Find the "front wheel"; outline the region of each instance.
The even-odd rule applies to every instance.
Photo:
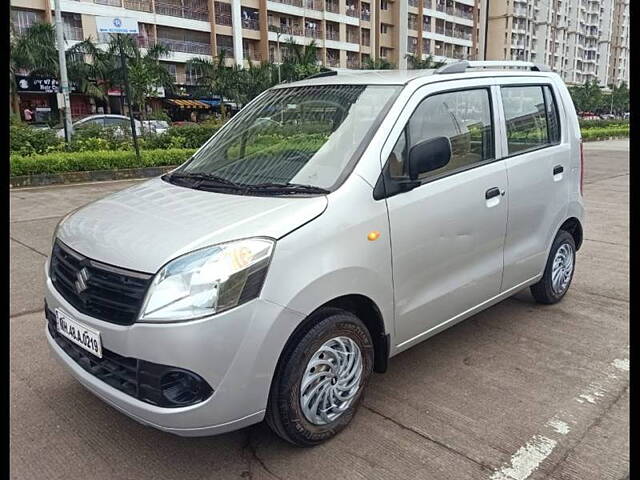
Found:
[[[285,351],[273,381],[266,417],[267,422],[273,431],[285,440],[299,446],[313,446],[332,438],[348,425],[356,411],[373,366],[373,347],[369,331],[358,317],[351,313],[340,309],[327,309],[314,315],[312,327],[293,338]]]
[[[575,253],[576,249],[574,239],[572,235],[564,230],[560,230],[557,235],[552,245],[543,276],[539,282],[533,285],[530,289],[533,296],[536,301],[543,304],[553,304],[559,302],[566,293],[571,283],[574,271],[575,263]]]

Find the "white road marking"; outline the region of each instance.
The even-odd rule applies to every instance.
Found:
[[[557,433],[559,433],[565,436],[568,432],[569,434],[570,429],[569,425],[563,421],[556,418],[553,418],[546,423],[550,427]]]
[[[556,441],[541,435],[536,435],[524,446],[519,449],[511,458],[510,465],[502,468],[494,473],[489,480],[525,480],[538,468],[542,461],[548,457],[558,443]]]
[[[629,363],[630,365],[629,359],[615,359],[612,363],[613,366],[618,369],[624,371],[629,371]]]
[[[541,435],[535,435],[511,457],[510,463],[495,471],[489,480],[526,480],[552,452],[557,444],[557,440]],[[603,385],[596,382],[590,383],[586,389],[574,399],[581,404],[596,404],[597,400],[604,395],[612,385],[611,380],[618,378],[613,372],[601,372],[610,381],[605,380]],[[555,415],[545,424],[558,434],[565,435],[571,431],[567,422]],[[618,370],[629,371],[629,359],[616,359],[610,364]],[[566,412],[563,416],[566,420],[576,424],[570,413]]]

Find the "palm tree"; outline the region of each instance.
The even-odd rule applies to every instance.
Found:
[[[132,98],[129,99],[131,106],[137,105],[143,119],[146,119],[146,104],[147,98],[154,95],[159,87],[163,87],[168,90],[173,90],[173,78],[160,60],[169,56],[170,51],[168,47],[162,44],[158,43],[146,48],[146,52],[142,52],[134,38],[129,35],[113,35],[106,50],[109,55],[118,59],[121,48],[126,58],[130,87]],[[117,67],[113,74],[124,86],[124,70],[121,62],[117,61]]]
[[[281,67],[281,78],[285,81],[294,81],[301,80],[309,76],[320,72],[321,68],[318,64],[318,54],[317,45],[313,39],[308,45],[303,45],[296,43],[292,36],[285,42],[285,53]]]
[[[87,39],[71,47],[67,52],[68,60],[67,64],[69,77],[76,85],[79,91],[96,99],[104,103],[106,108],[106,113],[111,113],[111,108],[108,99],[108,91],[116,85],[114,78],[115,73],[118,67],[116,58],[113,54],[98,47],[91,39]]]
[[[371,59],[373,58],[369,57],[362,63],[362,69],[369,70],[391,70],[395,68],[394,64],[391,63],[387,60],[383,58]]]
[[[187,62],[187,67],[198,70],[197,85],[205,91],[208,95],[221,97],[221,111],[224,116],[224,108],[223,101],[225,97],[230,98],[234,96],[233,91],[235,82],[234,75],[234,69],[226,66],[226,52],[223,48],[219,55],[210,60],[202,58],[193,58]]]
[[[428,55],[425,59],[421,59],[415,55],[407,54],[406,56],[410,69],[414,70],[419,69],[435,69],[445,65],[446,62],[435,61],[433,55]]]

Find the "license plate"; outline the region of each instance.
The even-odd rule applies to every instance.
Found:
[[[99,358],[102,358],[102,349],[100,333],[83,325],[69,317],[68,315],[61,311],[56,309],[56,319],[57,331],[62,335],[76,344]]]

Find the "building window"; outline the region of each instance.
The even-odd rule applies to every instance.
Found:
[[[82,22],[80,14],[75,14],[63,12],[62,15],[64,36],[66,40],[77,41],[81,41],[84,39],[82,27]]]
[[[380,2],[380,6],[381,10],[388,10],[388,1],[386,0],[381,0]]]
[[[242,23],[242,27],[246,29],[259,30],[259,11],[254,9],[242,7],[241,12]]]
[[[216,1],[214,5],[215,19],[215,23],[221,25],[232,26],[232,19],[231,6],[230,4]]]
[[[44,22],[44,16],[43,12],[32,10],[14,8],[11,11],[11,18],[15,33],[18,35],[22,35],[29,27],[36,23],[40,23]]]
[[[228,56],[233,56],[233,38],[230,36],[217,34],[216,37],[216,45],[217,55],[221,55],[224,51],[225,56],[230,57]]]
[[[386,34],[388,33],[390,25],[382,23],[381,26],[381,33]]]

